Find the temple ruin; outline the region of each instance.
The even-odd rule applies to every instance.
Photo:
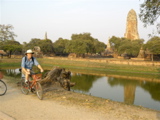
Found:
[[[127,17],[126,27],[126,31],[124,35],[124,37],[129,39],[134,40],[139,39],[138,29],[137,25],[138,27],[137,23],[138,24],[137,20],[137,16],[135,11],[132,9],[131,9],[128,14]]]

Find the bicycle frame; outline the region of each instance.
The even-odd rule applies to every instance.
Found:
[[[30,82],[29,80],[27,85],[24,81],[25,80],[22,80],[21,85],[21,89],[22,93],[26,94],[27,96],[28,92],[30,92],[35,93],[35,91],[37,95],[40,100],[44,99],[43,98],[43,91],[41,85],[39,81],[41,80],[42,76],[41,72],[40,74],[37,73],[33,74],[33,73],[29,76],[32,80]]]
[[[39,74],[37,73],[33,74],[30,75],[30,76],[32,80],[28,82],[28,86],[27,89],[31,89],[32,88],[36,85],[37,81],[41,80],[42,76],[42,74],[40,72]]]
[[[4,78],[3,77],[3,75],[1,71],[0,73],[0,79]]]

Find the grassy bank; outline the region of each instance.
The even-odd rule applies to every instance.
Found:
[[[159,78],[159,67],[155,66],[143,66],[125,65],[121,65],[105,63],[101,63],[86,61],[76,61],[72,60],[72,61],[68,59],[47,59],[39,58],[38,60],[41,65],[42,65],[44,69],[48,69],[49,70],[56,66],[62,67],[70,70],[77,71],[82,71],[87,73],[111,74],[122,75],[135,76],[139,76],[144,77],[142,76],[149,77],[153,77],[154,75],[154,78]],[[0,59],[0,67],[1,69],[5,68],[15,68],[15,67],[19,68],[21,63],[21,59]]]

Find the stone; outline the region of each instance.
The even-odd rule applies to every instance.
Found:
[[[141,47],[140,51],[137,57],[138,58],[145,58],[145,49],[144,51],[143,47]]]
[[[135,11],[132,9],[131,9],[128,14],[127,16],[126,31],[124,35],[124,37],[129,39],[134,40],[139,39],[138,29],[137,24],[138,24],[137,20],[137,16]]]
[[[41,48],[38,46],[34,46],[33,50],[34,54],[34,57],[41,58],[43,57],[43,53],[41,52]]]

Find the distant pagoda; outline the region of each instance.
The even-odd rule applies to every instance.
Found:
[[[137,17],[136,12],[132,9],[131,9],[128,14],[127,16],[126,31],[124,35],[124,37],[129,39],[134,40],[139,39],[138,29],[137,25],[138,21],[137,23]]]

